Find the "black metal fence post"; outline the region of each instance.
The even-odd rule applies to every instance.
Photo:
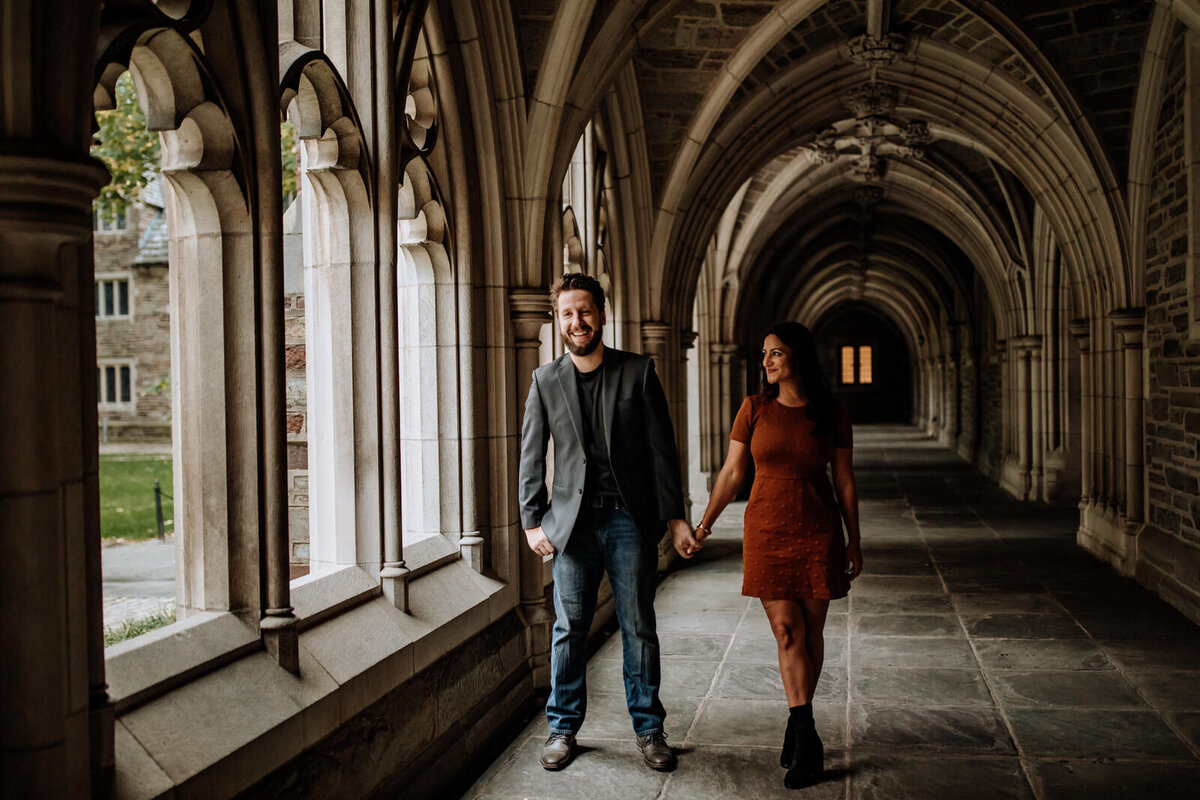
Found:
[[[156,513],[157,533],[159,541],[164,541],[164,523],[162,507],[162,495],[159,480],[155,478],[154,486]]]

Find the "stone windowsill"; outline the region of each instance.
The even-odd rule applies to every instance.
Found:
[[[230,612],[202,612],[106,649],[106,677],[109,697],[120,715],[256,651],[261,650],[260,634]],[[351,565],[323,571],[296,579],[291,586],[291,599],[300,632],[311,629],[383,595],[377,568],[371,569]],[[433,535],[406,543],[404,552],[410,582],[459,560],[459,550],[445,536]]]
[[[302,623],[299,639],[301,674],[287,673],[262,650],[255,637],[253,651],[118,714],[116,746],[116,798],[154,797],[180,790],[189,796],[232,796],[243,791],[337,729],[342,724],[515,608],[519,599],[517,588],[475,572],[459,558],[419,573],[409,584],[409,614],[397,610],[381,593],[371,574],[354,566],[317,576],[295,588],[296,610],[313,606],[338,607],[340,612],[320,618],[311,614]]]

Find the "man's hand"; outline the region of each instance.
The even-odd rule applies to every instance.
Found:
[[[525,534],[530,548],[539,555],[544,556],[552,555],[556,550],[544,534],[541,525],[540,527],[525,530]]]
[[[668,526],[672,534],[674,546],[678,553],[684,558],[690,558],[704,546],[696,539],[690,526],[686,520],[680,519],[675,519],[668,522]]]

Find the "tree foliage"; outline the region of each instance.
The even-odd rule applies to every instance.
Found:
[[[297,132],[293,124],[285,120],[281,125],[282,181],[282,190],[285,206],[299,193],[299,168]]]
[[[147,130],[145,117],[139,105],[132,76],[127,71],[116,82],[114,109],[95,112],[98,125],[91,153],[108,168],[113,180],[102,189],[94,205],[105,221],[111,222],[119,215],[125,213],[160,169],[160,146],[158,134]]]

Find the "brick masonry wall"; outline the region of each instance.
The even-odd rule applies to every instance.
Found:
[[[100,409],[102,431],[107,420],[108,441],[170,441],[171,433],[169,273],[166,264],[135,265],[139,238],[149,221],[152,212],[136,208],[129,213],[130,230],[118,232],[96,232],[94,239],[95,267],[97,279],[113,276],[127,277],[130,283],[130,319],[96,318],[98,359],[129,359],[135,364],[131,409]]]
[[[293,568],[307,566],[309,559],[309,541],[307,427],[305,324],[305,311],[304,294],[285,295],[285,329],[286,377],[288,486],[290,558]]]
[[[1200,461],[1196,458],[1200,441],[1200,342],[1187,340],[1187,214],[1188,192],[1185,165],[1185,63],[1182,33],[1172,44],[1164,97],[1161,107],[1153,160],[1153,176],[1147,225],[1146,316],[1146,354],[1149,370],[1149,389],[1145,428],[1149,500],[1146,526],[1139,538],[1137,573],[1140,579],[1191,617],[1200,621]]]

